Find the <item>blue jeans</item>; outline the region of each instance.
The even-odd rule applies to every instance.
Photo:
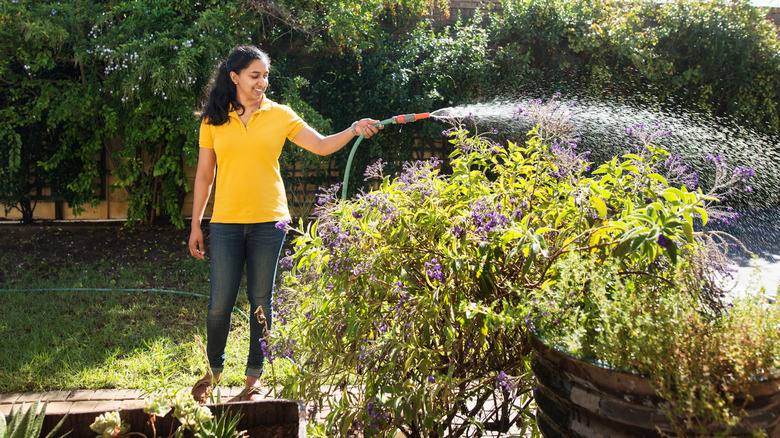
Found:
[[[262,375],[264,358],[260,343],[263,329],[254,314],[257,308],[261,305],[266,316],[269,330],[272,322],[271,307],[272,295],[279,255],[285,238],[285,233],[275,227],[276,222],[240,224],[210,223],[210,295],[207,318],[207,354],[212,374],[222,374],[225,361],[225,349],[231,325],[232,312],[237,300],[239,289],[245,266],[247,274],[247,293],[251,308],[250,319],[250,342],[245,376],[259,377]]]

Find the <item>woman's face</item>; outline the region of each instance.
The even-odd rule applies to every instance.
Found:
[[[237,72],[231,72],[230,75],[237,88],[237,100],[245,104],[255,103],[261,100],[268,85],[269,67],[267,63],[260,59],[256,59],[249,64],[246,68]]]

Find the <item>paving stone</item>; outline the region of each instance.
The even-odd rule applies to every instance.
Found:
[[[10,394],[0,394],[0,404],[4,405],[7,404],[13,404],[19,398],[19,394],[17,393],[12,393]]]
[[[117,410],[121,407],[123,401],[117,400],[98,400],[93,410],[100,412],[107,412]]]
[[[23,393],[19,393],[17,399],[14,403],[33,403],[31,402],[39,401],[41,396],[40,393],[29,392],[25,392]]]
[[[80,390],[72,390],[67,400],[76,400],[81,401],[90,400],[95,391],[89,390],[84,390],[78,389]]]
[[[8,412],[12,409],[16,412],[23,410],[25,411],[32,407],[32,405],[38,400],[31,400],[23,401],[19,400],[15,403],[8,404],[2,406],[8,406]],[[39,404],[36,411],[38,413],[40,413],[43,407],[43,404]]]
[[[113,400],[136,400],[141,398],[144,393],[144,391],[133,389],[121,389],[123,390],[118,390],[114,396]]]
[[[73,413],[94,412],[98,410],[98,406],[106,401],[97,401],[89,400],[87,401],[81,401],[72,403],[68,413]]]
[[[244,388],[242,387],[231,387],[227,388],[220,388],[222,391],[223,396],[227,396],[234,397],[241,393],[242,392]]]
[[[52,402],[49,402],[46,407],[46,413],[49,414],[61,413],[65,413],[69,412],[73,402],[69,401],[56,401]]]
[[[90,400],[114,400],[119,391],[120,390],[114,389],[104,389],[100,390],[95,390]]]
[[[121,403],[121,409],[128,409],[141,408],[145,407],[145,400],[131,399],[133,400],[122,400]]]
[[[49,402],[60,402],[65,401],[70,397],[71,391],[69,390],[65,391],[61,390],[52,391],[41,393],[39,400]]]

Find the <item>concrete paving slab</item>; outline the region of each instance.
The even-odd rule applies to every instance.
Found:
[[[119,389],[103,389],[101,390],[96,390],[92,396],[91,400],[115,400],[120,391]]]
[[[8,394],[0,394],[0,405],[11,404],[15,403],[19,397],[19,393],[10,393]]]
[[[76,390],[71,391],[67,400],[76,400],[81,401],[90,400],[95,391],[91,390],[83,390],[80,389]]]
[[[68,411],[62,412],[56,412],[59,413],[73,413],[96,412],[98,408],[98,406],[103,402],[99,401],[85,400],[87,401],[79,401],[73,402],[71,406]]]
[[[46,406],[46,413],[53,413],[68,412],[73,404],[73,402],[67,401],[53,401],[48,403]]]
[[[55,391],[50,391],[42,393],[40,400],[47,402],[61,402],[65,401],[69,398],[72,391],[70,390],[59,390]]]
[[[142,398],[146,395],[146,392],[144,391],[132,389],[122,389],[117,391],[114,395],[114,400],[138,400]]]

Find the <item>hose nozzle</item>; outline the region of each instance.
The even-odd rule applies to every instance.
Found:
[[[392,116],[392,124],[401,124],[423,119],[430,117],[430,113],[418,113],[416,114],[411,114]]]

